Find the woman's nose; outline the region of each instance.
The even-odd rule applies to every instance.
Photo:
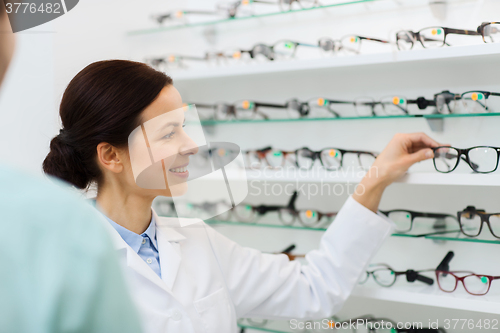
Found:
[[[179,150],[181,155],[193,155],[197,153],[198,153],[199,148],[198,146],[193,139],[185,133],[184,132],[183,142]]]

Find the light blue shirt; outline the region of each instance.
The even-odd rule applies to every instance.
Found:
[[[139,235],[123,227],[105,216],[106,218],[123,239],[151,268],[161,279],[159,255],[156,238],[156,225],[154,215],[153,215],[150,223],[146,231]]]

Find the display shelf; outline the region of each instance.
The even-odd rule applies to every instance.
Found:
[[[139,35],[152,34],[181,29],[223,24],[247,20],[257,19],[281,15],[285,15],[304,12],[344,6],[362,4],[379,1],[383,0],[357,0],[355,1],[346,1],[338,3],[308,8],[297,9],[285,11],[280,11],[240,17],[220,19],[193,23],[182,24],[166,26],[154,28],[136,30],[128,32],[127,35],[132,36]]]
[[[354,297],[367,298],[386,301],[391,301],[404,303],[437,307],[493,314],[500,314],[500,297],[489,294],[493,292],[493,286],[488,294],[483,296],[474,296],[464,293],[466,291],[458,290],[452,293],[447,293],[440,291],[435,283],[432,287],[427,287],[418,291],[419,287],[412,285],[406,287],[396,286],[385,288],[378,286],[370,286],[360,285],[355,288],[351,295]]]
[[[433,240],[451,241],[492,244],[500,244],[500,239],[496,239],[487,235],[487,231],[482,231],[486,236],[480,235],[480,237],[474,238],[466,237],[465,235],[459,234],[459,229],[455,232],[450,231],[446,233],[422,236],[418,235],[394,233],[390,236],[396,237],[417,238],[423,238]],[[207,220],[206,223],[212,225],[220,225],[260,227],[265,228],[292,229],[298,230],[321,231],[326,231],[327,227],[322,227],[314,228],[301,226],[298,222],[294,225],[289,225],[265,223],[251,223],[227,221],[213,220]]]
[[[482,113],[460,114],[436,114],[414,115],[403,115],[381,116],[367,117],[369,116],[355,117],[345,117],[335,118],[331,117],[319,118],[294,118],[272,119],[232,120],[205,120],[201,121],[202,125],[207,126],[239,124],[250,124],[290,122],[336,121],[357,120],[370,120],[393,119],[422,119],[420,118],[429,119],[463,118],[472,117],[491,117],[500,116],[500,113],[497,112],[493,113]]]
[[[208,68],[196,68],[196,70],[182,69],[174,70],[167,72],[176,82],[188,80],[209,79],[225,77],[240,77],[264,75],[283,73],[303,73],[309,71],[322,72],[322,75],[331,75],[331,71],[341,68],[350,67],[361,67],[365,72],[367,67],[377,66],[379,70],[387,75],[392,73],[385,65],[399,64],[404,66],[393,72],[396,76],[405,71],[411,78],[412,68],[417,63],[431,70],[436,67],[442,70],[455,70],[459,68],[466,68],[474,63],[475,72],[490,71],[499,65],[500,43],[492,43],[490,44],[480,44],[446,47],[431,49],[417,49],[406,51],[396,51],[383,53],[337,56],[325,58],[301,60],[297,59],[292,59],[288,61],[271,61],[263,63],[253,63],[229,66],[216,66]],[[416,70],[421,70],[419,66]]]
[[[238,324],[238,327],[244,329],[249,329],[256,330],[264,332],[279,333],[293,333],[293,331],[291,330],[286,330],[286,327],[280,328],[282,329],[274,328],[262,327],[247,325]],[[274,324],[273,326],[285,326],[285,324],[281,324],[281,325]]]
[[[249,181],[289,182],[310,182],[350,184],[356,184],[360,182],[365,174],[365,171],[357,171],[349,172],[339,171],[323,172],[313,171],[305,173],[298,170],[287,170],[285,173],[279,170],[248,170],[246,176]],[[450,185],[473,186],[500,186],[500,174],[485,174],[463,173],[454,172],[450,173],[440,173],[436,171],[429,172],[410,172],[395,182],[406,184],[429,185]]]

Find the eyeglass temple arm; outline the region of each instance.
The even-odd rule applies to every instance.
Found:
[[[157,22],[161,24],[162,23],[166,20],[171,18],[172,14],[173,13],[165,13],[167,14],[163,14],[155,15],[151,16],[151,18],[157,21]]]
[[[211,15],[217,15],[220,14],[216,11],[212,11],[194,10],[185,10],[184,9],[183,14],[194,14]]]
[[[368,37],[360,36],[356,36],[363,40],[367,40],[383,43],[390,43],[389,41],[381,39]]]
[[[445,32],[451,34],[471,35],[475,35],[475,36],[479,35],[479,36],[483,34],[476,32],[478,31],[471,30],[457,29],[449,28],[445,28]]]
[[[269,4],[276,5],[280,3],[278,2],[268,1],[256,0],[251,1],[254,3]]]
[[[198,107],[198,106],[204,108],[215,108],[215,105],[214,104],[210,104],[196,103],[186,103],[189,104],[193,104]]]
[[[448,214],[434,213],[428,213],[416,212],[412,212],[415,217],[419,217],[438,218],[442,218],[451,217],[457,219],[452,215]]]
[[[311,44],[307,43],[297,42],[298,47],[299,46],[314,47],[321,47],[317,44]]]

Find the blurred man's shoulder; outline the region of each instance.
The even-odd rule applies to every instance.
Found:
[[[89,202],[63,182],[53,178],[48,178],[31,174],[16,170],[8,166],[0,165],[0,223],[10,222],[10,226],[14,227],[19,223],[31,225],[40,225],[57,227],[64,223],[66,227],[83,228],[86,223],[88,229],[94,229],[97,224],[93,220],[99,219],[99,215]]]

